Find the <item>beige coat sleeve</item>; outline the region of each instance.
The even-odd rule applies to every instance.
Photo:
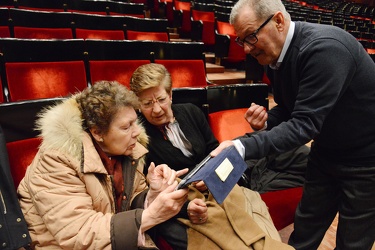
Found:
[[[39,242],[38,237],[44,237],[53,239],[48,244],[61,246],[68,249],[111,249],[110,234],[110,224],[112,216],[109,199],[104,190],[100,191],[102,185],[94,175],[86,174],[84,179],[79,178],[78,168],[79,163],[56,151],[48,151],[40,154],[29,168],[19,191],[21,196],[25,197],[29,196],[31,204],[20,202],[24,205],[23,210],[33,226],[28,230],[35,231],[33,242]],[[45,239],[40,239],[41,242],[45,242]],[[91,196],[96,194],[96,198]]]

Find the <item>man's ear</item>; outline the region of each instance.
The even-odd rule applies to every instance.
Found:
[[[94,139],[98,142],[103,142],[103,139],[102,134],[98,128],[94,127],[90,129],[90,132]]]
[[[275,19],[277,29],[280,30],[280,29],[283,30],[285,26],[285,18],[281,11],[277,11],[279,12],[276,12],[274,16],[274,21]]]

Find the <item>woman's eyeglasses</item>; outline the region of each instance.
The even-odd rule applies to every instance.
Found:
[[[272,16],[268,17],[266,21],[256,30],[252,33],[248,35],[242,40],[238,37],[235,40],[238,45],[242,47],[244,47],[245,42],[246,43],[250,45],[254,45],[258,40],[257,36],[256,36],[259,31],[272,19],[274,15],[270,15]]]
[[[169,99],[168,96],[164,96],[166,97],[160,97],[155,100],[145,100],[140,102],[142,108],[145,109],[151,109],[153,108],[155,103],[158,103],[160,107],[161,106],[162,106],[166,104],[167,104]]]

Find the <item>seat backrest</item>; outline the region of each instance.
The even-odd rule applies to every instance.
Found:
[[[39,112],[49,106],[54,105],[61,102],[65,98],[51,98],[49,99],[43,99],[31,100],[19,102],[8,102],[0,104],[0,123],[2,128],[4,132],[6,143],[35,137],[39,134],[35,129],[35,123],[37,115]]]
[[[192,24],[192,37],[193,37],[197,36],[193,33],[200,31],[195,31],[196,27],[200,27],[194,24],[194,21],[198,21],[202,23],[203,27],[202,28],[198,28],[198,30],[201,29],[201,38],[204,44],[210,46],[214,45],[215,43],[215,17],[213,9],[213,5],[205,4],[195,4],[192,8],[191,12]],[[211,6],[212,10],[206,6]],[[203,6],[207,8],[199,7]]]
[[[153,51],[154,58],[153,62],[163,64],[167,69],[171,75],[172,79],[173,88],[184,87],[203,87],[207,86],[207,82],[204,53],[204,44],[201,42],[156,42]]]
[[[209,108],[210,113],[225,110],[242,108],[246,108],[250,107],[251,103],[253,102],[265,107],[268,111],[268,85],[264,83],[258,83],[254,84],[237,84],[221,85],[207,86],[207,97]]]
[[[172,91],[173,104],[186,103],[191,103],[195,105],[201,109],[205,115],[208,120],[208,110],[209,112],[207,101],[207,89],[204,87],[186,87],[182,88],[173,88]]]
[[[215,45],[215,54],[219,54],[221,58],[225,54],[225,59],[229,62],[245,62],[246,56],[244,49],[235,42],[236,37],[236,33],[234,32],[234,28],[229,22],[229,15],[221,13],[216,13],[216,30],[217,36],[229,36],[229,47],[227,39],[216,39],[218,44]],[[226,44],[219,44],[221,42]],[[227,47],[227,53],[222,51],[226,51]]]
[[[73,13],[73,30],[74,38],[87,39],[92,39],[115,40],[125,40],[125,33],[126,17],[120,16],[101,15],[80,13],[75,12],[77,13]]]
[[[124,40],[125,38],[124,31],[120,30],[100,30],[86,29],[82,29],[78,28],[76,29],[75,30],[75,38],[82,39],[93,39],[112,40]]]
[[[231,140],[235,138],[243,135],[247,133],[253,132],[253,131],[247,121],[245,120],[244,115],[248,108],[240,108],[238,109],[232,109],[215,112],[208,114],[208,118],[209,124],[214,135],[220,143],[225,140]]]
[[[191,1],[175,0],[174,1],[174,7],[176,10],[189,11],[190,11],[191,7]]]
[[[90,73],[91,81],[93,85],[98,81],[105,80],[116,81],[129,88],[130,86],[130,80],[133,73],[139,66],[150,63],[150,60],[102,60],[98,61],[89,61]]]
[[[0,6],[6,8],[11,8],[15,7],[15,1],[13,0],[4,0],[0,1]]]
[[[78,0],[80,1],[73,0],[69,0],[67,4],[67,11],[70,12],[77,12],[89,14],[109,15],[110,13],[109,7],[107,1],[84,0]]]
[[[233,6],[226,5],[222,5],[217,3],[213,4],[215,5],[215,12],[225,13],[229,15],[231,12]],[[229,19],[228,20],[229,22]]]
[[[150,54],[154,49],[157,45],[165,42],[139,41],[131,41],[125,40],[121,41],[105,40],[95,40],[89,39],[85,41],[85,52],[87,52],[87,57],[89,61],[96,60],[150,60],[151,57]]]
[[[16,101],[57,97],[64,97],[82,90],[88,86],[86,77],[86,73],[84,57],[84,41],[79,39],[63,40],[9,39],[0,41],[2,52],[1,58],[5,71],[7,84],[9,92],[9,101]]]
[[[1,77],[0,80],[0,103],[3,103],[4,101],[4,92],[3,87],[4,89],[2,82]]]
[[[179,26],[180,30],[181,33],[186,35],[190,33],[191,31],[191,1],[173,0],[173,7],[174,15],[173,20],[175,23],[176,21],[175,26]]]
[[[150,32],[168,32],[168,21],[167,19],[149,18],[143,18],[131,17],[129,16],[124,18],[126,18],[126,26],[127,30],[139,31]]]
[[[129,41],[125,40],[121,41],[97,40],[86,40],[86,49],[89,66],[89,82],[93,84],[98,81],[103,80],[115,80],[126,86],[129,86],[131,76],[138,66],[151,62],[150,57],[153,42],[149,41]]]
[[[38,148],[41,142],[41,138],[30,138],[18,141],[10,142],[6,144],[8,155],[10,168],[14,183],[15,187],[17,188],[20,182],[24,176],[27,168],[30,164],[35,156],[38,150]]]
[[[71,13],[63,12],[53,12],[33,10],[26,10],[14,8],[9,9],[11,21],[11,25],[14,33],[15,38],[42,39],[73,39],[72,26],[72,17]]]
[[[39,10],[48,11],[58,12],[62,12],[66,11],[67,6],[66,5],[66,0],[47,0],[49,1],[41,0],[19,0],[15,1],[15,7],[19,8],[20,9]]]
[[[221,21],[217,20],[216,25],[216,29],[219,34],[231,35],[235,36],[235,33],[233,25],[232,25],[228,22]]]
[[[193,10],[192,8],[191,13],[193,20],[200,20],[204,22],[213,22],[215,21],[215,17],[213,9],[212,11],[206,11],[194,9]]]
[[[9,13],[8,8],[5,8],[1,7],[0,10],[0,38],[9,37],[11,37],[9,26]]]
[[[168,20],[166,19],[147,18],[127,17],[126,23],[127,35],[127,40],[143,40],[164,41],[169,41],[168,24]]]
[[[127,35],[126,36],[127,40],[142,40],[161,41],[169,41],[169,37],[167,32],[151,32],[145,31],[147,32],[140,31],[136,31],[128,30],[126,31]]]
[[[293,223],[294,221],[294,215],[299,202],[302,197],[303,187],[296,187],[294,188],[290,188],[286,189],[262,193],[261,196],[262,199],[266,204],[269,209],[270,214],[274,224],[277,230],[280,230]]]
[[[146,17],[144,12],[145,8],[144,4],[140,3],[131,3],[123,1],[114,1],[108,0],[104,1],[88,0],[68,0],[67,7],[68,11],[85,13],[89,14],[112,15],[132,16],[137,17]]]
[[[186,60],[203,60],[205,63],[205,58],[204,54],[205,50],[204,42],[153,42],[154,45],[152,49],[154,53],[154,57],[156,61],[156,59],[163,60],[168,60],[172,59],[175,60],[179,59]]]
[[[190,87],[207,87],[207,80],[206,76],[205,67],[203,60],[155,60],[155,63],[163,64],[169,72],[171,76],[172,84],[173,88]]]
[[[236,2],[236,0],[215,0],[214,3],[221,6],[226,6],[233,7]]]
[[[111,15],[118,15],[134,17],[143,18],[145,17],[145,5],[142,3],[136,3],[121,1],[115,1],[107,0],[110,12],[108,13]]]

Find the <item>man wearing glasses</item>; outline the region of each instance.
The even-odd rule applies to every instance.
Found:
[[[239,0],[232,9],[230,20],[238,36],[237,43],[244,48],[245,52],[256,58],[259,63],[264,66],[273,88],[274,99],[277,105],[267,113],[264,108],[256,104],[250,106],[244,117],[255,130],[264,130],[249,138],[223,142],[211,155],[215,156],[224,147],[234,144],[245,159],[258,159],[267,155],[284,152],[313,140],[307,168],[303,196],[295,215],[294,231],[288,243],[297,249],[317,249],[325,233],[337,213],[339,214],[336,242],[336,249],[371,249],[374,243],[375,233],[375,64],[360,43],[349,33],[337,27],[303,22],[292,22],[290,16],[280,0]]]

